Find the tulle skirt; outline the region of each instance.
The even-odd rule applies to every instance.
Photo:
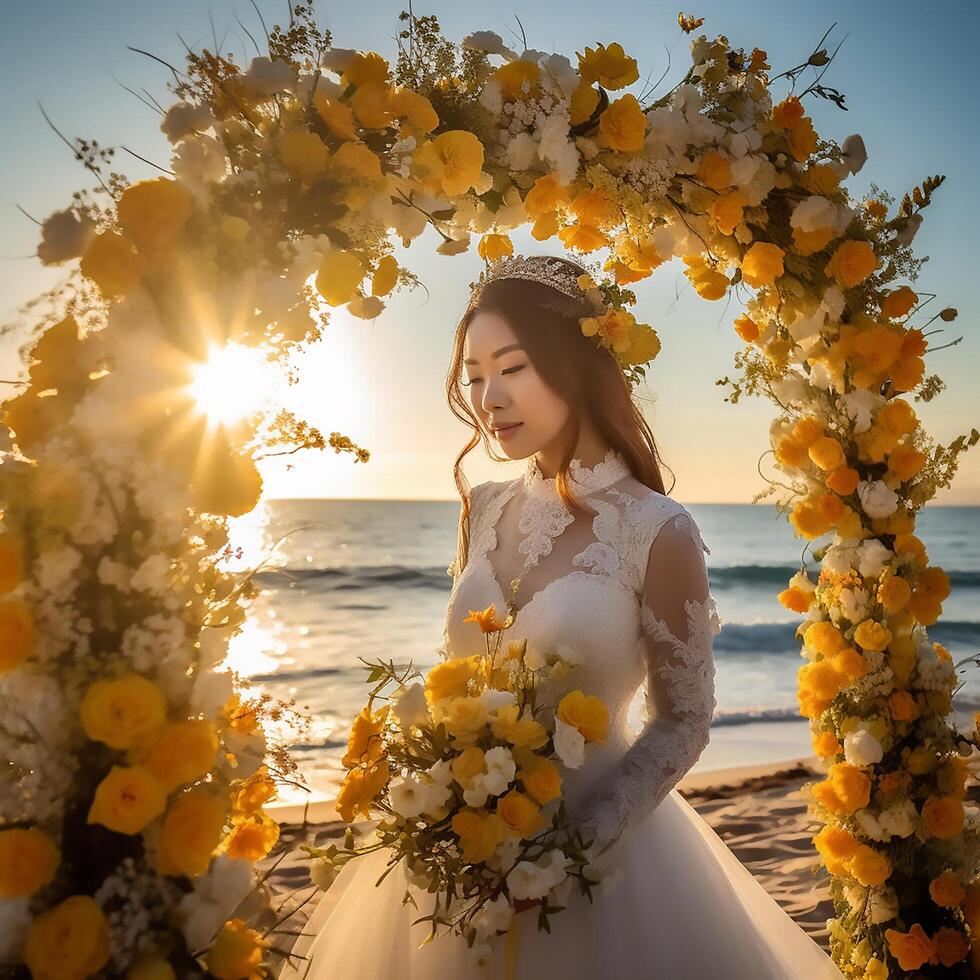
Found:
[[[431,910],[419,900],[419,908],[402,902],[408,883],[398,866],[377,887],[375,883],[387,865],[388,851],[378,850],[348,863],[323,897],[293,949],[299,957],[280,976],[294,980],[538,980],[549,975],[581,980],[703,980],[842,980],[843,975],[821,947],[801,929],[739,861],[710,826],[675,789],[644,819],[632,827],[602,858],[613,872],[610,887],[590,900],[574,887],[568,908],[549,916],[551,932],[538,931],[536,908],[516,914],[508,934],[497,937],[492,962],[480,966],[463,938],[445,934],[418,948],[429,932],[429,924],[411,922]]]

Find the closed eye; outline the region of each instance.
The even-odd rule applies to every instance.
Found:
[[[521,370],[527,366],[525,363],[502,371],[501,374],[512,374]],[[467,387],[481,381],[481,378],[472,378],[467,382],[461,382],[462,385]]]

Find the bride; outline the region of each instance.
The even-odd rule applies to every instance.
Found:
[[[482,440],[494,440],[508,460],[527,460],[523,476],[476,486],[461,512],[460,539],[445,627],[446,650],[453,656],[471,656],[485,646],[477,623],[464,623],[467,613],[493,603],[516,616],[509,639],[527,638],[533,647],[556,649],[579,665],[563,680],[549,680],[551,706],[575,686],[602,697],[610,712],[609,735],[583,767],[563,774],[567,813],[594,843],[595,865],[604,878],[592,901],[570,888],[565,909],[550,917],[551,932],[538,931],[536,909],[520,910],[493,947],[446,934],[419,948],[430,927],[411,921],[431,911],[431,898],[396,870],[376,885],[388,859],[381,849],[347,863],[312,915],[282,976],[321,980],[523,980],[542,977],[761,980],[832,980],[843,976],[826,953],[788,916],[674,787],[700,756],[708,741],[714,702],[713,637],[719,626],[702,553],[708,551],[688,510],[664,493],[655,443],[616,357],[582,333],[578,318],[591,315],[577,279],[585,270],[565,259],[542,256],[501,260],[481,277],[458,328],[448,387],[453,411],[475,430],[455,465],[458,486],[460,460]],[[626,722],[630,701],[645,681],[647,721],[638,735]],[[485,922],[485,935],[496,933],[494,922]]]

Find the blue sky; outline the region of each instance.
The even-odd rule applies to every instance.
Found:
[[[837,23],[828,44],[845,41],[823,82],[846,93],[847,112],[816,98],[807,103],[819,134],[839,139],[860,132],[869,150],[868,164],[848,185],[859,195],[872,181],[899,197],[932,173],[947,176],[915,241],[917,254],[931,256],[914,288],[940,296],[931,307],[956,306],[961,315],[934,344],[964,335],[959,346],[927,356],[927,369],[946,378],[948,390],[931,404],[917,406],[930,434],[945,442],[980,422],[975,380],[980,364],[976,230],[980,225],[976,180],[980,117],[974,71],[980,9],[973,2],[825,2],[814,4],[745,0],[736,4],[712,0],[684,10],[706,18],[704,31],[767,50],[774,73],[801,62],[828,28]],[[116,83],[148,90],[167,105],[166,69],[126,49],[132,44],[179,64],[184,46],[210,44],[209,10],[226,50],[242,49],[236,15],[255,33],[261,28],[249,0],[175,0],[151,4],[105,0],[8,3],[0,45],[0,132],[0,311],[6,320],[21,303],[57,278],[32,258],[38,229],[14,207],[18,204],[38,218],[65,205],[86,176],[40,116],[39,101],[63,132],[119,145],[166,164],[168,155],[157,117]],[[426,281],[430,291],[399,295],[373,324],[337,316],[326,339],[304,364],[304,381],[294,393],[298,409],[328,431],[339,429],[374,452],[370,464],[353,466],[346,457],[313,454],[266,471],[269,492],[282,496],[454,498],[450,466],[466,435],[446,407],[443,385],[453,328],[480,265],[477,256],[437,257],[431,238],[422,238],[400,257]],[[740,309],[733,303],[707,303],[694,294],[675,261],[638,288],[640,317],[657,328],[665,347],[652,368],[645,405],[667,462],[677,476],[676,497],[687,502],[746,501],[763,486],[756,472],[773,406],[760,400],[729,406],[713,382],[728,372],[738,343],[730,324]],[[519,16],[530,46],[572,56],[587,44],[619,40],[654,79],[670,66],[662,91],[681,78],[689,59],[688,39],[679,35],[674,4],[634,0],[607,3],[543,0],[516,6],[433,1],[414,12],[437,15],[450,38],[478,29],[493,29],[513,42]],[[321,22],[332,29],[337,46],[374,49],[392,58],[402,2],[370,0],[357,4],[317,4]],[[966,455],[952,491],[940,495],[938,503],[980,503],[980,454]],[[471,482],[510,477],[522,464],[493,464],[475,452],[467,469]],[[0,339],[0,378],[17,372],[16,343]],[[116,165],[136,180],[154,174],[151,168],[120,151]],[[286,4],[257,0],[268,25],[286,18]],[[532,251],[533,239],[516,234],[518,249]]]

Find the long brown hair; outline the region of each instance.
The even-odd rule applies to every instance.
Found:
[[[504,463],[508,460],[496,453],[462,389],[463,355],[467,328],[477,312],[494,311],[508,322],[543,381],[569,405],[570,415],[563,432],[564,447],[555,485],[561,500],[572,510],[593,515],[597,512],[574,496],[569,479],[569,467],[580,437],[583,417],[588,415],[600,436],[624,457],[634,477],[649,488],[666,494],[661,473],[661,461],[654,436],[632,396],[628,382],[613,356],[582,333],[578,319],[591,313],[584,299],[575,299],[543,283],[515,278],[494,280],[485,285],[477,302],[470,304],[457,326],[447,381],[447,396],[452,413],[474,431],[454,463],[454,479],[462,501],[459,529],[457,574],[467,565],[469,542],[470,491],[460,468],[465,457],[482,442],[490,459]],[[577,275],[587,271],[575,262],[561,258]]]

